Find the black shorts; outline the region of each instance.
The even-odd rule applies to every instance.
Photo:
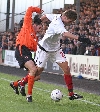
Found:
[[[16,48],[15,53],[15,57],[19,64],[20,68],[25,68],[25,66],[24,66],[27,61],[32,60],[36,66],[34,59],[32,58],[32,54],[30,50],[25,46],[24,45],[21,47],[22,57],[19,50],[19,44]]]

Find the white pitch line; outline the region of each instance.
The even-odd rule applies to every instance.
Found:
[[[4,80],[8,82],[10,82],[12,81],[4,78],[0,78],[2,80]]]
[[[90,101],[79,99],[77,99],[77,100],[90,104],[97,106],[100,106],[100,104],[95,103]],[[45,90],[47,89],[43,89],[36,87],[34,87],[35,89],[46,92],[50,93],[52,91]],[[0,78],[0,80],[4,80],[8,82],[10,82],[12,81],[4,78]],[[69,96],[63,95],[67,97]]]

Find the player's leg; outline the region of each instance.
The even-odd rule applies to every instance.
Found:
[[[11,86],[15,93],[19,95],[18,84],[18,82],[16,81],[14,82],[10,82],[10,86]]]
[[[27,101],[30,102],[32,101],[32,91],[34,83],[34,79],[37,69],[37,68],[32,60],[30,60],[26,62],[24,66],[29,69],[28,82],[28,88],[27,97]]]
[[[36,65],[37,70],[34,77],[34,81],[40,80],[40,75],[44,69],[44,67],[46,63],[46,61],[48,57],[47,57],[45,52],[43,51],[44,52],[40,51],[42,52],[38,54],[40,55],[36,55],[36,57],[38,60],[36,62],[37,67]],[[28,76],[30,75],[27,75],[27,76],[23,78],[21,82],[23,83],[23,81],[25,85],[27,82]],[[28,68],[30,70],[27,66],[24,67]],[[33,62],[35,63],[34,60]],[[44,55],[44,59],[43,57]],[[39,66],[39,67],[38,68],[38,66]]]
[[[41,80],[40,79],[40,75],[44,69],[45,64],[46,62],[44,61],[48,59],[46,57],[47,57],[45,52],[38,48],[37,52],[36,53],[35,59],[33,60],[32,60],[35,64],[36,66],[37,64],[37,69],[38,69],[35,75],[34,80],[35,81]],[[16,84],[16,87],[18,87],[19,85],[20,89],[20,93],[23,95],[21,96],[25,96],[26,95],[25,90],[25,84],[29,83],[28,82],[28,78],[29,72],[26,76],[19,80],[14,82],[11,82],[11,85]],[[28,71],[29,71],[26,67],[25,69]],[[44,59],[43,56],[45,56],[45,57]],[[35,60],[35,61],[34,62],[34,60]],[[38,66],[39,66],[39,67],[38,68]],[[17,92],[16,93],[17,95]]]
[[[19,65],[21,69],[23,65],[24,67],[24,64],[22,56],[20,55],[19,46],[17,46],[15,52],[15,56],[19,64]],[[19,95],[18,84],[18,82],[19,80],[12,82],[10,82],[10,86],[11,86],[15,93]]]
[[[26,76],[21,79],[18,80],[10,83],[10,85],[14,90],[15,93],[19,95],[19,92],[20,90],[20,92],[22,96],[26,96],[25,87],[25,86],[28,82],[28,76],[29,74],[26,75]],[[34,76],[34,81],[36,81],[40,80],[40,75],[37,75],[37,72],[35,78]],[[18,86],[19,87],[19,91],[18,90]]]
[[[29,72],[26,76],[21,79],[20,78],[17,82],[16,80],[17,86],[21,85],[19,86],[26,86],[24,85],[28,83],[28,78]],[[37,71],[34,78],[34,81],[36,81],[40,80],[40,75],[44,69],[44,68],[37,67],[38,70]]]
[[[37,68],[34,62],[33,63],[32,54],[28,48],[24,46],[22,48],[21,46],[22,55],[20,55],[19,46],[16,47],[15,56],[19,64],[20,68],[26,67],[27,69],[28,67],[29,72],[28,79],[28,88],[27,97],[27,101],[30,102],[32,101],[32,90],[34,83],[34,79],[37,69]],[[18,88],[18,81],[14,81],[16,82],[13,82],[14,87]],[[11,85],[10,86],[13,88]]]
[[[33,61],[35,64],[38,70],[37,71],[34,78],[34,81],[36,81],[40,80],[40,75],[44,69],[45,64],[44,61],[46,60],[46,58],[42,58],[45,56],[46,57],[45,55],[47,54],[38,47],[37,51],[36,52],[35,59]],[[22,86],[24,85],[24,87],[26,83],[27,85],[28,81],[28,75],[27,73],[26,77],[23,78],[17,81],[16,83],[19,82],[19,85]],[[28,71],[30,71],[26,68],[24,68]],[[21,93],[23,93],[22,91]],[[38,66],[39,66],[39,67],[38,68]],[[43,62],[42,62],[42,61],[43,61]]]
[[[13,89],[14,88],[15,93],[19,95],[19,92],[20,90],[20,92],[22,96],[26,96],[25,89],[25,84],[29,83],[28,82],[28,76],[29,74],[26,75],[26,76],[21,79],[18,80],[10,83],[10,85]],[[19,89],[19,91],[18,92],[18,87]],[[15,88],[16,88],[16,89],[15,90]]]
[[[31,60],[27,62],[26,61],[25,66],[27,66],[29,68],[30,72],[30,73],[25,76],[27,77],[25,77],[20,80],[15,81],[10,83],[11,88],[12,87],[16,94],[19,94],[18,87],[20,88],[20,93],[23,95],[21,96],[26,96],[25,89],[25,84],[29,83],[28,84],[28,88],[27,99],[30,103],[32,100],[32,90],[34,83],[35,79],[34,81],[35,77],[34,79],[35,75],[36,71],[37,71],[37,67],[35,66],[33,61]],[[31,75],[32,74],[34,75]],[[36,79],[37,81],[37,78]]]
[[[56,61],[57,63],[60,67],[64,73],[64,77],[65,83],[67,87],[69,92],[69,97],[70,95],[69,99],[72,100],[80,98],[82,98],[82,96],[74,94],[73,89],[73,84],[72,77],[70,71],[70,67],[69,69],[68,62],[66,60],[64,53],[60,50],[60,53],[58,50],[58,53],[56,55]]]
[[[50,54],[42,50],[38,47],[38,50],[36,51],[36,55],[34,60],[36,64],[37,68],[36,77],[35,76],[36,79],[34,80],[40,80],[40,75],[44,69],[45,66],[47,61],[48,61],[49,55]]]

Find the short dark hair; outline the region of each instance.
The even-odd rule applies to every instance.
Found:
[[[40,18],[39,19],[39,15],[35,15],[33,22],[38,25],[40,25],[42,22]]]
[[[70,10],[66,11],[62,14],[64,15],[69,19],[73,20],[73,21],[77,19],[77,13],[73,10]]]

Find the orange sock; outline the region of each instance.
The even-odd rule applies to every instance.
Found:
[[[28,75],[28,95],[32,95],[32,91],[34,83],[34,76],[32,76]]]
[[[25,86],[26,83],[27,85],[28,81],[28,75],[30,74],[28,74],[20,80],[18,81],[21,86]]]
[[[13,83],[15,87],[18,87],[18,81],[16,81]]]

